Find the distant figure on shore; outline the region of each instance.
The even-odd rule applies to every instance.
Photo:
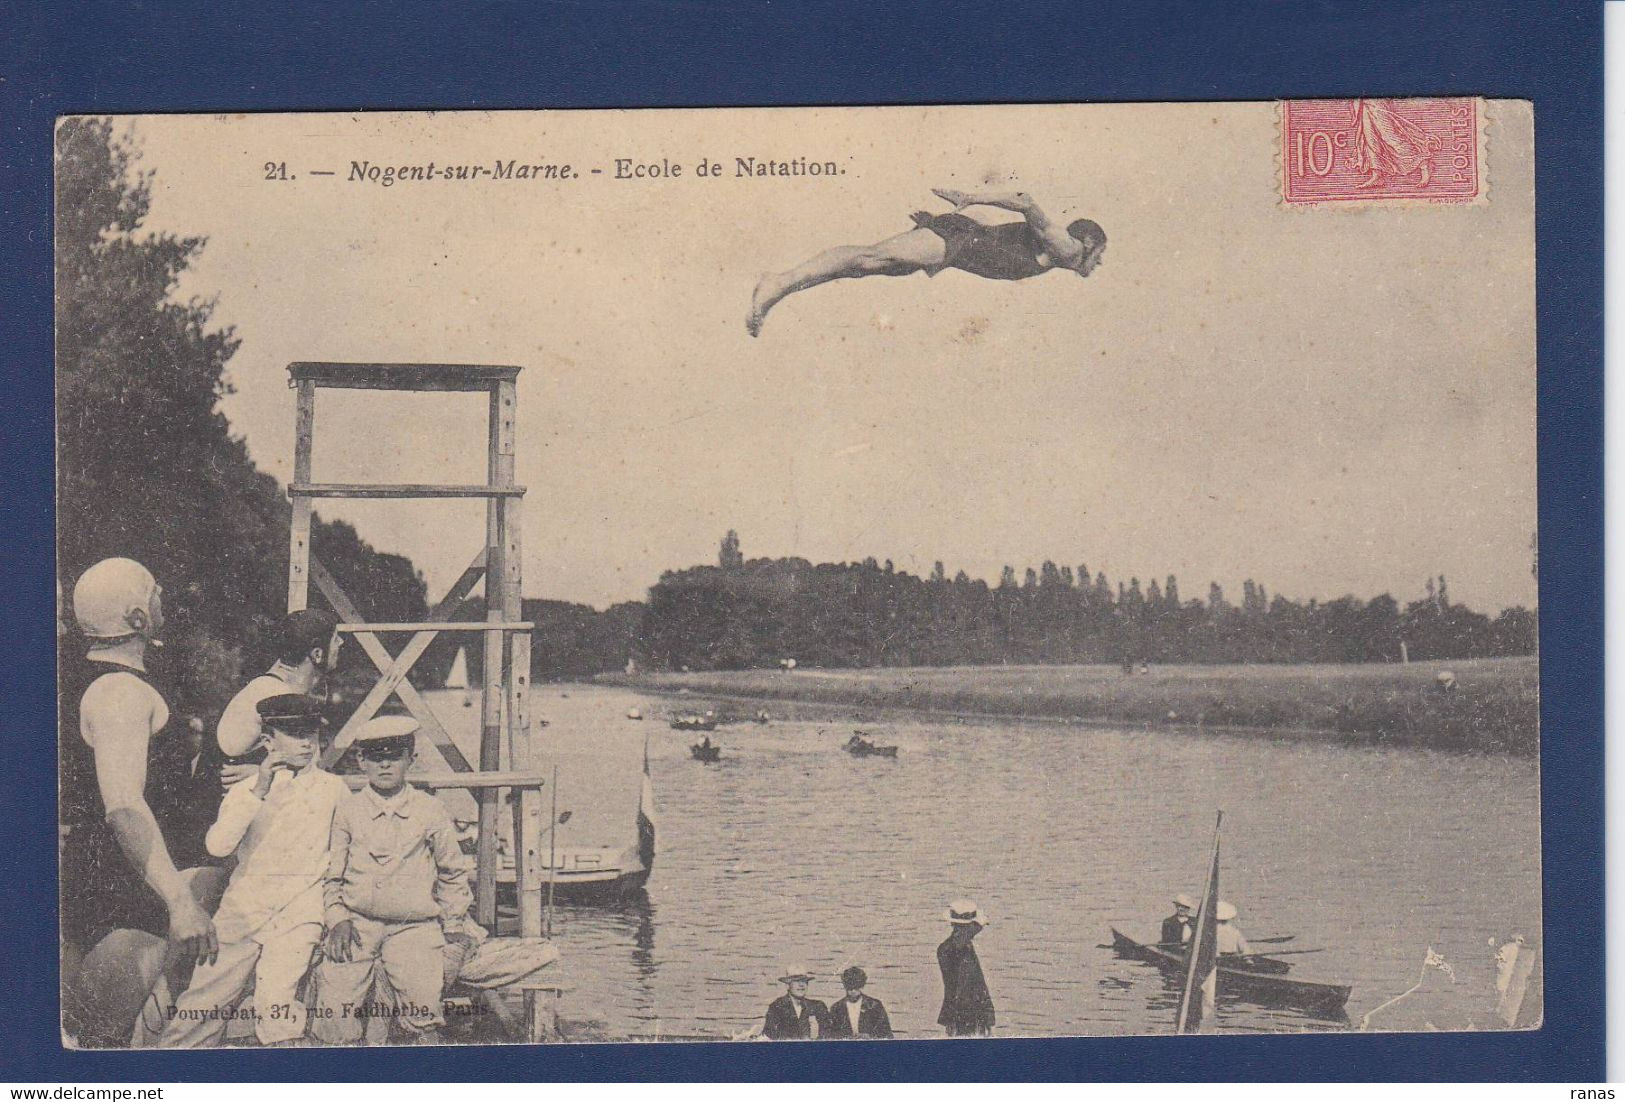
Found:
[[[768,1007],[761,1034],[771,1040],[815,1040],[829,1032],[829,1010],[823,1002],[807,997],[808,986],[813,974],[803,965],[792,965],[779,978],[786,986],[786,994],[773,1001]]]
[[[972,940],[989,922],[973,901],[961,899],[950,904],[945,916],[952,927],[951,935],[937,948],[937,956],[945,994],[937,1022],[945,1027],[948,1036],[988,1036],[996,1023],[994,1007]]]
[[[893,1034],[886,1009],[882,1003],[864,992],[868,976],[862,967],[852,966],[840,973],[846,996],[829,1010],[829,1029],[824,1036],[828,1039],[869,1039],[891,1038]]]
[[[1163,919],[1159,941],[1164,947],[1182,947],[1193,937],[1195,904],[1189,895],[1181,893],[1174,898],[1175,914]]]
[[[934,214],[920,210],[912,216],[916,227],[873,244],[833,247],[782,273],[763,275],[755,288],[746,324],[749,335],[757,337],[768,312],[786,296],[838,279],[883,275],[902,276],[924,271],[929,277],[952,267],[986,279],[1021,280],[1063,268],[1086,278],[1100,262],[1107,241],[1103,229],[1090,219],[1078,219],[1064,225],[1054,220],[1025,192],[967,192],[941,187],[932,192],[955,207],[952,213]],[[968,206],[992,206],[1022,215],[1022,221],[988,224],[960,213]]]
[[[1215,910],[1217,951],[1222,955],[1246,955],[1250,953],[1250,947],[1240,928],[1235,921],[1238,916],[1237,908],[1229,902],[1219,901]]]

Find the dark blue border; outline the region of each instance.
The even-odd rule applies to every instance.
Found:
[[[362,0],[298,4],[29,4],[0,0],[0,204],[4,204],[0,341],[8,393],[1,405],[8,565],[3,660],[5,807],[11,827],[0,844],[5,1029],[0,1030],[0,1080],[64,1083],[104,1080],[374,1079],[1248,1079],[1601,1081],[1604,1074],[1602,668],[1602,12],[1600,3],[1216,4],[923,4],[852,0],[771,4],[667,2],[401,5]],[[190,111],[1231,99],[1448,93],[1528,98],[1537,104],[1540,454],[1547,1018],[1542,1031],[1520,1034],[1086,1040],[868,1046],[633,1046],[548,1049],[88,1055],[61,1051],[56,1030],[53,804],[52,560],[51,125],[57,113]]]

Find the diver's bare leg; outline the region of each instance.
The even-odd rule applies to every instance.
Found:
[[[784,273],[764,275],[756,285],[746,325],[751,336],[757,336],[768,311],[786,296],[837,279],[881,275],[904,275],[934,267],[946,258],[946,248],[942,238],[931,230],[918,228],[871,245],[832,247]]]

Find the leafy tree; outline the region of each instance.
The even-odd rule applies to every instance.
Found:
[[[213,301],[173,297],[178,280],[206,244],[203,238],[145,231],[154,174],[137,170],[138,150],[106,118],[66,118],[56,130],[57,458],[59,580],[65,594],[85,568],[106,556],[123,555],[142,561],[164,585],[168,623],[162,666],[175,680],[173,704],[202,712],[221,706],[243,677],[244,666],[264,662],[263,634],[285,609],[290,508],[273,479],[254,468],[242,439],[233,436],[217,403],[230,392],[224,369],[241,342],[233,330],[212,325]],[[363,607],[376,607],[395,620],[423,615],[422,583],[409,561],[377,556],[347,526],[313,525],[312,546]]]
[[[719,554],[719,566],[723,569],[736,569],[742,566],[744,561],[740,546],[740,541],[736,531],[730,529],[725,535],[721,543]]]

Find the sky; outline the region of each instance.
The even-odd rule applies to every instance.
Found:
[[[214,299],[214,320],[241,337],[222,408],[261,469],[291,478],[294,403],[286,366],[299,359],[520,364],[517,476],[525,486],[525,594],[595,604],[641,598],[664,570],[715,561],[723,532],[738,530],[746,556],[887,560],[923,576],[936,560],[980,578],[1049,561],[1144,581],[1176,573],[1188,598],[1217,580],[1237,602],[1246,577],[1293,599],[1421,595],[1427,576],[1445,574],[1453,599],[1483,611],[1536,602],[1529,544],[1535,529],[1535,332],[1532,123],[1527,103],[1486,104],[1489,201],[1476,205],[1289,209],[1279,203],[1277,109],[1269,103],[1054,106],[144,117],[132,122],[142,168],[155,172],[150,228],[209,239],[176,294]],[[946,210],[934,187],[1025,189],[1058,216],[1096,219],[1110,238],[1103,265],[1086,280],[1066,271],[1006,284],[955,271],[834,282],[783,301],[754,341],[743,324],[755,280],[835,245],[868,243],[911,228],[911,210]],[[483,481],[485,414],[477,396],[322,391],[317,406],[317,481]],[[483,540],[482,503],[323,502],[322,515],[350,520],[375,547],[411,556],[438,595]],[[577,180],[351,181],[351,164],[489,164],[570,163]],[[735,157],[835,161],[835,176],[737,177]],[[616,179],[616,160],[684,166],[677,177]]]

